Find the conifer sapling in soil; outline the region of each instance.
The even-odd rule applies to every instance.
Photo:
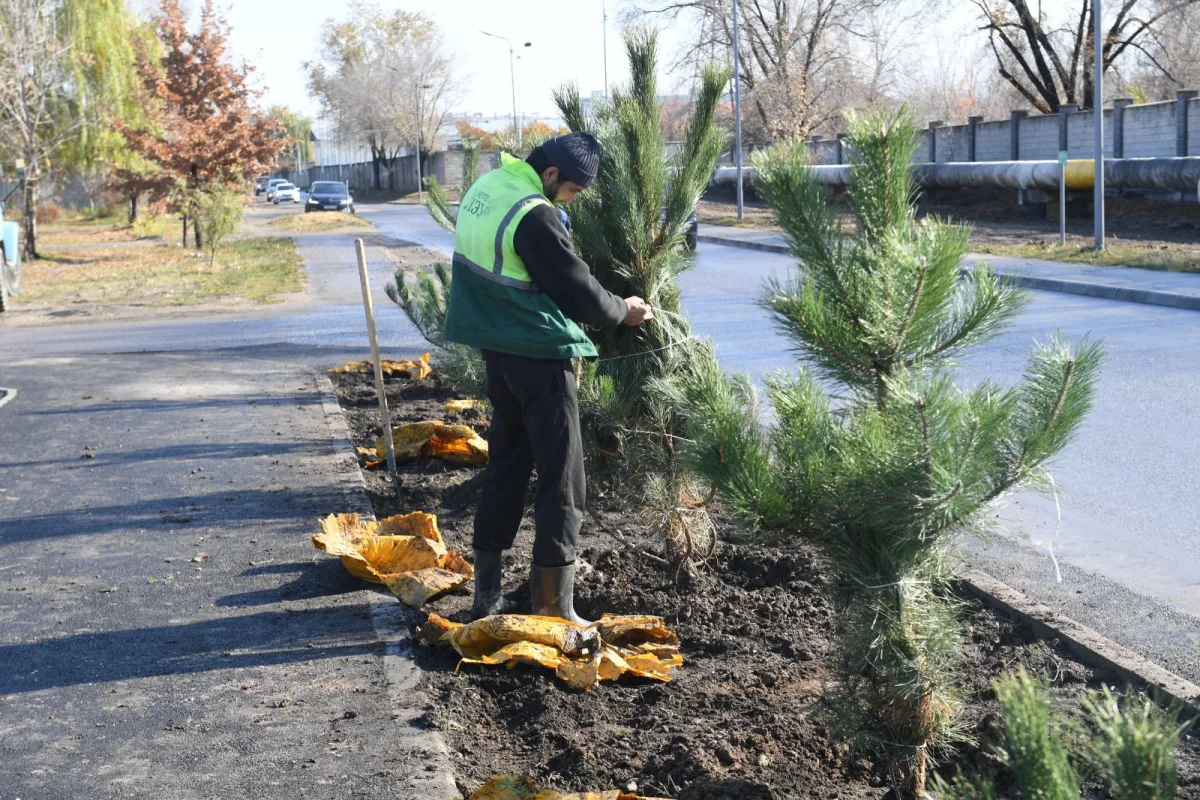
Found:
[[[769,282],[762,303],[804,364],[796,373],[777,373],[764,380],[775,418],[765,426],[753,385],[744,377],[726,377],[715,364],[704,362],[663,387],[688,408],[688,466],[714,483],[730,507],[754,528],[796,532],[812,539],[824,554],[840,601],[836,725],[856,748],[887,765],[895,791],[906,797],[921,797],[932,758],[956,740],[957,690],[961,633],[956,604],[948,597],[948,553],[954,535],[982,527],[984,511],[1005,492],[1044,483],[1047,462],[1069,442],[1089,409],[1102,354],[1098,345],[1087,340],[1071,345],[1056,336],[1035,346],[1020,385],[1006,389],[986,380],[964,389],[954,383],[954,359],[1003,330],[1026,305],[1026,295],[979,264],[959,278],[969,229],[915,214],[915,190],[909,171],[920,133],[907,110],[891,113],[870,112],[852,119],[849,199],[854,219],[853,233],[844,231],[838,210],[812,172],[803,143],[778,144],[755,157],[757,191],[771,206],[800,266],[791,280]]]

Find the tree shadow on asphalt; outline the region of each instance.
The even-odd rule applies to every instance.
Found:
[[[243,571],[239,577],[245,578],[260,575],[281,575],[297,573],[295,578],[287,583],[265,589],[229,594],[214,600],[213,605],[217,607],[243,607],[267,605],[283,601],[294,601],[339,595],[362,590],[372,590],[389,598],[395,599],[391,593],[381,586],[366,583],[348,573],[338,558],[324,557],[316,561],[301,561],[257,567]]]
[[[318,529],[318,519],[338,509],[341,500],[336,487],[302,484],[294,488],[264,489],[231,488],[225,490],[138,502],[87,507],[84,511],[70,509],[14,518],[4,532],[4,543],[8,545],[35,541],[122,532],[152,536],[161,532],[191,532],[211,536],[216,532],[226,535],[237,535],[253,529],[260,523],[295,518],[298,514],[305,519],[311,518],[313,533]]]
[[[103,632],[88,632],[27,643],[0,645],[0,696],[94,683],[261,667],[351,656],[381,655],[384,646],[377,638],[368,604],[357,604],[337,607],[270,611],[175,625],[164,625]]]
[[[188,461],[200,459],[219,459],[226,460],[264,456],[276,456],[293,453],[317,454],[330,443],[328,439],[285,439],[281,437],[279,442],[266,441],[227,443],[205,443],[189,445],[173,445],[135,450],[100,449],[84,450],[91,446],[86,436],[78,440],[78,453],[73,452],[60,461],[52,458],[22,461],[0,461],[0,468],[44,468],[50,466],[65,468],[93,469],[140,464],[155,461]],[[191,465],[180,464],[180,471],[188,469]]]
[[[248,407],[299,406],[320,410],[319,396],[312,391],[275,395],[255,395],[249,400],[246,393],[241,393],[183,399],[165,399],[143,398],[92,403],[70,408],[37,410],[28,412],[30,416],[52,416],[67,415],[73,417],[88,413],[121,412],[136,410],[139,414],[161,412],[166,413],[184,411],[221,410],[231,407],[243,408]]]

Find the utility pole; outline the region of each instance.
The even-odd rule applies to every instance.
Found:
[[[738,37],[738,0],[733,0],[732,6],[733,12],[733,65],[734,97],[735,135],[735,162],[737,177],[736,199],[737,203],[737,217],[740,222],[744,217],[743,186],[743,174],[741,128],[740,103],[740,67]]]
[[[1103,40],[1101,10],[1101,0],[1093,0],[1094,4],[1094,124],[1095,146],[1094,209],[1095,249],[1099,251],[1105,249],[1104,168],[1103,103]]]
[[[602,0],[602,30],[603,52],[604,82],[604,95],[607,100],[609,89],[607,67],[607,21],[606,2]]]
[[[422,84],[418,86],[416,107],[417,115],[416,120],[417,124],[416,133],[416,165],[418,189],[418,196],[419,204],[423,204],[423,186],[421,164],[421,141],[422,125],[421,102],[421,94],[422,90],[432,88],[430,84]]]

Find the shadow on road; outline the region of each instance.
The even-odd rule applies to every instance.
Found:
[[[380,655],[384,647],[377,639],[367,604],[328,608],[265,612],[177,625],[168,625],[103,632],[91,632],[0,647],[0,695],[10,695],[62,687],[162,676],[259,667],[349,656]],[[357,581],[343,591],[362,588]]]

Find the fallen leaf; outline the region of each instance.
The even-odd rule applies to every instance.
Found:
[[[206,553],[200,553],[190,559],[190,562],[195,563],[201,563],[206,562],[210,560],[210,556]]]
[[[606,616],[590,626],[583,627],[559,618],[528,615],[495,615],[466,624],[451,622],[431,613],[418,632],[418,639],[431,644],[449,644],[460,654],[464,663],[513,666],[525,663],[554,670],[557,676],[574,688],[589,689],[600,681],[613,681],[627,674],[666,682],[670,680],[670,670],[683,664],[677,636],[667,628],[659,616]]]
[[[320,522],[322,533],[311,536],[314,546],[340,558],[344,566],[352,575],[376,583],[384,584],[405,604],[418,608],[434,596],[461,586],[473,576],[473,568],[456,552],[448,549],[438,529],[436,516],[421,511],[376,521],[361,519],[358,514],[332,514]]]
[[[393,447],[397,461],[409,461],[421,457],[436,457],[456,463],[475,464],[485,464],[488,458],[488,443],[468,426],[447,424],[440,421],[432,420],[405,424],[392,430]],[[381,436],[375,443],[375,454],[386,453],[386,443]]]

